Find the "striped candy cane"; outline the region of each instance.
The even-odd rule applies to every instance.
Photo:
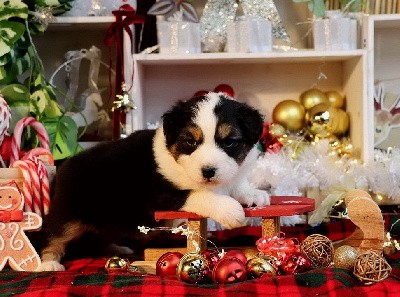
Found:
[[[25,198],[25,211],[33,211],[40,216],[42,213],[47,214],[50,206],[50,188],[47,167],[44,165],[54,165],[54,160],[49,148],[49,140],[47,132],[42,124],[33,117],[28,117],[20,120],[15,126],[11,146],[11,155],[10,159],[11,163],[10,167],[18,167],[22,171],[24,179],[23,193]],[[19,158],[21,154],[20,147],[23,129],[27,126],[32,126],[36,131],[42,146],[41,148],[34,148],[21,157],[21,161]]]
[[[30,170],[28,165],[25,161],[17,160],[10,164],[11,169],[12,168],[18,168],[21,170],[23,177],[23,182],[22,193],[24,197],[25,203],[24,207],[26,212],[33,212],[33,197],[32,192],[33,194],[31,179],[31,177],[29,172]]]
[[[11,150],[10,163],[20,159],[21,152],[20,151],[20,147],[23,129],[28,126],[32,126],[36,131],[42,147],[50,151],[50,146],[48,134],[46,130],[43,125],[39,121],[32,117],[25,117],[18,121],[15,126],[12,139],[11,146]]]

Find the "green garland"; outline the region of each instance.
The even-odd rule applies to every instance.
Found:
[[[0,92],[6,100],[12,111],[12,122],[8,131],[11,135],[17,121],[24,117],[32,116],[38,119],[45,127],[49,135],[53,155],[56,160],[64,159],[76,153],[81,149],[78,143],[78,129],[74,121],[64,114],[63,108],[58,104],[56,95],[57,89],[48,83],[44,75],[44,69],[40,58],[32,41],[31,35],[44,33],[51,18],[55,15],[59,15],[70,9],[72,0],[0,0]],[[25,132],[22,149],[28,150],[38,145],[36,136]]]

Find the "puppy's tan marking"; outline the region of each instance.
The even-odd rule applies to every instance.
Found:
[[[220,124],[217,128],[217,134],[219,138],[223,139],[227,137],[232,133],[232,129],[231,125],[224,123],[222,124]]]
[[[177,159],[181,153],[178,148],[179,144],[179,140],[180,141],[184,140],[185,141],[190,138],[191,138],[198,144],[202,142],[203,140],[203,133],[201,129],[197,126],[193,125],[194,126],[189,126],[183,129],[178,137],[177,142],[175,143],[171,146],[170,151],[175,160],[177,160]]]
[[[72,222],[65,225],[63,234],[60,236],[51,238],[47,247],[42,250],[42,258],[41,256],[42,261],[56,261],[60,262],[60,261],[63,256],[65,252],[66,246],[70,241],[77,239],[83,235],[83,234],[88,231],[92,229],[87,226],[79,222]]]

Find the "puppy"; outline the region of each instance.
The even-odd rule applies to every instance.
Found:
[[[269,197],[267,192],[252,188],[246,177],[258,155],[256,145],[262,132],[263,118],[257,110],[247,105],[236,101],[221,93],[210,93],[204,96],[193,98],[185,102],[180,101],[162,116],[163,124],[156,130],[143,130],[134,132],[126,138],[111,142],[105,142],[71,157],[59,166],[52,187],[52,203],[49,213],[44,220],[44,226],[47,242],[41,253],[42,263],[40,270],[64,270],[64,266],[60,263],[68,244],[90,231],[116,242],[115,236],[124,237],[140,238],[139,226],[155,227],[154,212],[158,210],[182,210],[196,213],[202,216],[211,218],[226,228],[235,228],[243,225],[245,221],[243,206],[263,206],[269,204]]]

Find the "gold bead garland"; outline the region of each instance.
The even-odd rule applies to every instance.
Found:
[[[383,257],[371,249],[370,251],[364,253],[358,256],[355,261],[353,274],[365,285],[371,285],[384,280],[390,275],[392,268]]]
[[[312,234],[307,237],[302,243],[301,241],[300,247],[302,251],[309,259],[313,268],[326,268],[331,266],[333,261],[333,252],[334,250],[333,245],[330,239],[323,235],[317,234]]]

